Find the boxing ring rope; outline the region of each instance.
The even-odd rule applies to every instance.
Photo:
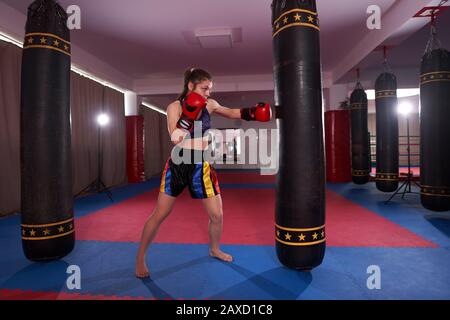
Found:
[[[411,167],[420,167],[420,136],[410,136],[411,160]],[[406,139],[407,141],[407,136],[399,136],[400,141],[399,145],[400,149],[399,155],[400,159],[400,168],[407,166],[407,158],[408,156]],[[371,135],[371,141],[370,143],[371,147],[371,151],[372,167],[376,167],[376,135]]]

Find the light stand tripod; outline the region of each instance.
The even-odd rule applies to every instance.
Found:
[[[110,121],[106,115],[102,114],[97,118],[98,126],[97,144],[98,148],[97,152],[98,162],[98,174],[97,178],[93,181],[85,188],[76,195],[76,197],[84,193],[94,193],[92,192],[100,193],[105,192],[111,201],[113,202],[112,194],[108,188],[103,182],[101,177],[102,175],[103,152],[102,145],[102,140],[101,127],[107,124]]]
[[[406,179],[396,191],[392,195],[384,204],[388,204],[397,194],[402,193],[402,199],[404,199],[406,193],[418,194],[420,193],[411,191],[411,185],[414,184],[418,187],[420,188],[419,184],[413,180],[413,174],[411,170],[410,142],[409,123],[409,118],[407,113],[406,112],[407,130],[407,145],[408,167],[408,172],[406,178]]]

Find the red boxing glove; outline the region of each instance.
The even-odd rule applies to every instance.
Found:
[[[189,131],[193,130],[194,122],[196,120],[198,115],[201,111],[207,104],[207,100],[202,96],[194,92],[190,92],[182,102],[182,113],[177,123],[177,128],[184,129]]]
[[[255,107],[249,108],[245,108],[241,109],[241,117],[243,120],[250,121],[255,121],[266,122],[270,121],[271,117],[272,117],[272,113],[270,105],[265,103],[258,103]]]

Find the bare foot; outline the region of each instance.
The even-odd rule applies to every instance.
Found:
[[[136,266],[135,275],[138,278],[149,278],[150,276],[150,274],[145,262],[146,261],[141,261],[143,262],[137,262]]]
[[[220,250],[210,250],[209,253],[210,256],[226,262],[231,262],[233,261],[233,257],[231,255],[227,254]]]

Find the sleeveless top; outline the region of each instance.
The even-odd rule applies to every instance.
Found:
[[[202,123],[202,135],[208,130],[211,128],[211,118],[209,113],[206,107],[202,110],[202,112],[200,118],[195,121],[201,121]],[[194,132],[193,130],[190,134],[190,138],[194,138]]]
[[[204,133],[211,128],[211,117],[209,112],[207,108],[205,107],[202,111],[200,117],[196,120],[194,121],[201,121],[202,131],[202,136],[203,138]],[[200,160],[204,162],[203,151],[199,150],[188,149],[177,147],[179,146],[174,146],[174,151],[182,157],[184,152],[190,152],[192,161],[195,163],[194,159],[202,159]],[[194,137],[195,132],[192,130],[189,135],[187,135],[185,139],[188,139],[201,138],[201,137]],[[212,146],[210,144],[208,148]]]

